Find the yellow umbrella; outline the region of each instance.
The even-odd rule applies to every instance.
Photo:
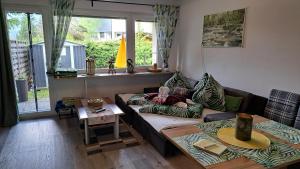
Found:
[[[124,37],[124,35],[122,35],[122,37],[121,42],[119,47],[118,52],[116,59],[115,66],[117,68],[126,68],[126,63],[127,65],[126,60],[126,41]]]

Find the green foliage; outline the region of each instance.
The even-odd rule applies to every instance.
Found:
[[[120,43],[120,41],[111,41],[95,42],[91,41],[86,44],[86,53],[87,57],[91,58],[95,58],[96,62],[96,67],[99,68],[106,68],[108,67],[108,63],[107,63],[112,56],[116,57]]]
[[[95,58],[96,62],[96,67],[99,68],[107,68],[108,66],[108,61],[112,56],[116,57],[119,47],[120,43],[120,39],[116,41],[109,41],[97,42],[91,41],[86,44],[86,51],[87,57],[90,57]],[[135,47],[136,56],[135,61],[136,65],[151,65],[152,63],[152,38],[149,34],[141,33],[137,33],[136,40],[136,49]]]
[[[7,16],[8,25],[8,29],[10,32],[14,32],[16,35],[17,40],[25,42],[29,42],[28,25],[27,14],[23,13],[8,13]],[[32,37],[33,43],[37,43],[45,41],[44,40],[43,35],[43,31],[42,16],[39,14],[31,14],[30,17],[31,21]]]
[[[38,89],[37,91],[37,95],[38,99],[49,98],[49,92],[48,88],[44,88],[42,89]],[[34,100],[35,96],[34,98],[34,92],[32,91],[28,91],[28,99],[30,100]]]
[[[97,36],[97,30],[100,26],[102,23],[103,19],[90,18],[74,17],[73,17],[70,24],[69,31],[67,37],[68,40],[77,42],[84,41],[87,39],[90,39],[95,37],[93,36]]]
[[[136,33],[136,37],[135,42],[136,43],[135,48],[136,57],[135,58],[135,64],[138,65],[151,65],[152,63],[152,35],[145,33],[141,32],[137,32],[139,33]]]

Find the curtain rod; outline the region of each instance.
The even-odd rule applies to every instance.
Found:
[[[93,8],[94,4],[95,1],[100,2],[115,3],[121,4],[125,4],[136,5],[149,6],[153,7],[155,5],[151,4],[141,3],[125,2],[117,1],[101,0],[91,0],[91,5]]]

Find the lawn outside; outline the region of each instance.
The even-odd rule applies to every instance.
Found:
[[[47,88],[43,88],[41,89],[37,89],[37,97],[38,99],[42,99],[49,98],[49,89]],[[34,91],[32,90],[30,91],[28,91],[28,100],[34,100]]]

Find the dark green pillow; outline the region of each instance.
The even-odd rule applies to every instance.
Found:
[[[243,99],[242,97],[236,97],[228,95],[225,95],[225,103],[226,111],[229,112],[237,112],[239,109]]]

